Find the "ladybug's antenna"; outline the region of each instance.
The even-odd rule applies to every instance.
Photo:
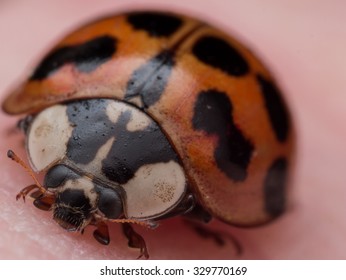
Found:
[[[36,187],[38,188],[41,193],[45,193],[46,191],[46,190],[39,182],[35,176],[31,168],[30,169],[26,163],[17,155],[11,150],[8,150],[7,155],[8,157],[16,162],[22,166],[29,174],[35,182]]]
[[[109,222],[120,223],[128,223],[137,224],[145,227],[150,228],[152,229],[157,227],[157,223],[150,221],[142,221],[134,219],[104,219]]]

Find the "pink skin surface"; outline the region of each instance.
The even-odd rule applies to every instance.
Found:
[[[200,0],[150,1],[131,0],[115,1],[24,0],[12,1],[0,1],[0,36],[1,40],[0,65],[0,94],[1,98],[29,72],[43,53],[62,35],[84,22],[108,13],[143,8],[166,9],[197,16],[234,34],[259,54],[275,75],[292,110],[298,138],[295,176],[292,182],[293,195],[289,210],[282,218],[268,225],[252,229],[241,229],[228,226],[216,221],[211,224],[217,229],[230,232],[238,239],[245,250],[240,259],[346,259],[346,253],[346,170],[345,160],[346,156],[346,82],[345,78],[346,68],[346,34],[344,13],[346,6],[344,1],[298,1],[252,0],[242,1],[230,0],[218,1]],[[37,209],[29,202],[15,201],[15,196],[20,189],[32,183],[32,179],[20,167],[5,156],[10,147],[26,160],[22,135],[12,129],[19,118],[0,113],[1,126],[0,157],[1,172],[0,183],[0,259],[135,259],[139,252],[128,248],[120,226],[115,224],[110,225],[111,242],[109,246],[101,246],[92,237],[92,228],[87,228],[84,235],[65,232],[51,218],[51,214]],[[200,238],[179,219],[175,218],[164,222],[155,230],[136,227],[146,240],[151,259],[231,259],[236,258],[234,245],[228,244],[220,249],[213,241]]]

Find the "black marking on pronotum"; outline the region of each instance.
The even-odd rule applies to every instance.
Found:
[[[257,74],[257,79],[261,88],[265,102],[265,105],[267,109],[272,127],[275,133],[277,139],[281,142],[286,141],[290,127],[290,121],[288,111],[286,107],[283,99],[279,90],[273,82],[264,78],[261,74]]]
[[[69,120],[73,127],[72,135],[67,146],[67,157],[75,163],[88,164],[95,158],[96,154],[103,145],[114,136],[115,140],[106,158],[102,160],[102,173],[109,179],[120,184],[124,184],[133,177],[137,170],[142,166],[146,164],[151,164],[173,160],[177,162],[179,160],[174,150],[157,124],[153,120],[144,130],[129,131],[125,128],[131,119],[131,110],[127,110],[120,115],[116,123],[113,123],[106,114],[106,108],[109,103],[115,101],[104,99],[92,99],[73,102],[67,104],[67,113]]]
[[[127,88],[125,96],[125,101],[137,96],[140,96],[144,107],[146,108],[152,105],[158,101],[164,91],[173,67],[175,63],[174,58],[174,53],[170,51],[162,51],[162,52],[134,71],[131,78],[127,84]]]
[[[227,42],[220,38],[212,36],[205,36],[198,39],[194,45],[192,49],[193,54],[201,61],[211,66],[219,69],[230,75],[235,76],[241,76],[246,75],[249,71],[249,66],[246,60],[239,51],[232,46]]]
[[[233,108],[230,100],[225,93],[215,90],[210,90],[199,93],[194,110],[193,120],[192,120],[194,129],[203,131],[210,135],[216,135],[218,138],[218,143],[214,154],[215,160],[219,168],[230,178],[235,181],[242,181],[246,179],[248,166],[254,149],[253,144],[243,135],[241,131],[234,122],[232,114]]]
[[[139,30],[143,30],[147,32],[150,36],[155,37],[168,37],[175,33],[178,29],[182,26],[183,22],[180,18],[173,15],[160,13],[156,12],[135,12],[137,13],[132,13],[128,15],[127,19],[134,29]]]
[[[36,69],[30,78],[30,80],[42,80],[54,73],[54,72],[67,63],[74,63],[77,69],[81,72],[87,73],[91,72],[111,58],[116,51],[116,44],[117,42],[115,38],[107,35],[98,37],[83,43],[59,48],[48,54]]]
[[[286,192],[287,170],[288,165],[286,158],[280,157],[273,162],[269,169],[264,182],[264,191],[265,205],[265,209],[267,213],[274,217],[278,216],[284,212],[286,204]]]

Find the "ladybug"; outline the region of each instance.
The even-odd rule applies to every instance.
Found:
[[[179,215],[207,222],[213,217],[233,226],[257,226],[268,222],[283,214],[287,205],[288,183],[292,165],[294,142],[292,122],[285,102],[272,76],[259,60],[237,40],[205,23],[183,15],[152,11],[141,11],[112,16],[87,24],[65,37],[44,57],[25,82],[12,92],[4,102],[2,108],[7,114],[26,114],[18,124],[25,134],[28,159],[33,171],[45,173],[43,185],[38,182],[25,188],[17,195],[17,199],[32,194],[35,206],[43,210],[51,210],[55,221],[67,231],[82,231],[88,225],[95,225],[94,237],[102,244],[110,243],[107,222],[120,222],[131,246],[140,249],[141,256],[149,257],[144,240],[132,227],[132,223],[153,226],[160,220]],[[25,164],[10,150],[7,155],[23,165]]]

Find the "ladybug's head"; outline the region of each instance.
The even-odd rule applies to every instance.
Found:
[[[15,161],[21,165],[27,170],[37,184],[30,185],[19,192],[16,197],[17,201],[21,197],[25,200],[26,195],[36,189],[38,189],[29,196],[35,198],[34,205],[41,210],[54,210],[54,220],[65,229],[69,231],[80,231],[87,225],[90,223],[93,217],[92,213],[96,210],[95,204],[98,199],[98,195],[95,190],[93,183],[89,180],[84,178],[65,165],[57,165],[52,167],[46,174],[45,178],[44,187],[40,184],[33,174],[30,168],[26,166],[24,162],[10,149],[7,154],[9,158]]]
[[[55,200],[51,207],[53,211],[53,217],[56,222],[65,229],[69,231],[79,231],[89,224],[92,218],[92,214],[96,209],[95,205],[98,198],[98,194],[95,191],[93,183],[89,180],[79,175],[65,165],[55,165],[47,173],[45,177],[44,184],[45,188],[55,196]]]
[[[103,187],[92,180],[88,177],[77,174],[74,170],[67,166],[60,164],[51,168],[46,174],[44,182],[44,186],[50,193],[54,195],[54,200],[51,204],[48,210],[53,210],[53,218],[60,226],[69,231],[81,231],[86,226],[91,223],[95,224],[100,217],[111,219],[118,219],[123,213],[123,205],[121,197],[115,190],[110,187]],[[35,205],[42,209],[41,204],[42,199],[39,197]]]
[[[78,231],[84,228],[88,224],[90,223],[92,208],[93,208],[88,197],[85,194],[83,190],[77,189],[67,188],[62,191],[57,193],[55,204],[53,206],[53,212],[54,210],[53,218],[60,226],[69,231]]]
[[[83,231],[84,227],[91,223],[97,227],[93,234],[96,240],[102,244],[107,245],[110,241],[108,232],[108,228],[104,221],[109,220],[116,222],[136,222],[133,220],[122,219],[118,220],[123,215],[123,202],[120,187],[116,188],[112,186],[96,184],[89,176],[81,176],[71,167],[61,164],[56,165],[50,168],[45,176],[44,185],[42,186],[33,174],[31,170],[12,150],[9,150],[7,155],[26,169],[32,177],[36,183],[23,188],[17,195],[15,199],[24,198],[31,192],[30,196],[35,199],[33,203],[39,209],[48,211],[53,210],[53,218],[60,226],[69,231]]]

